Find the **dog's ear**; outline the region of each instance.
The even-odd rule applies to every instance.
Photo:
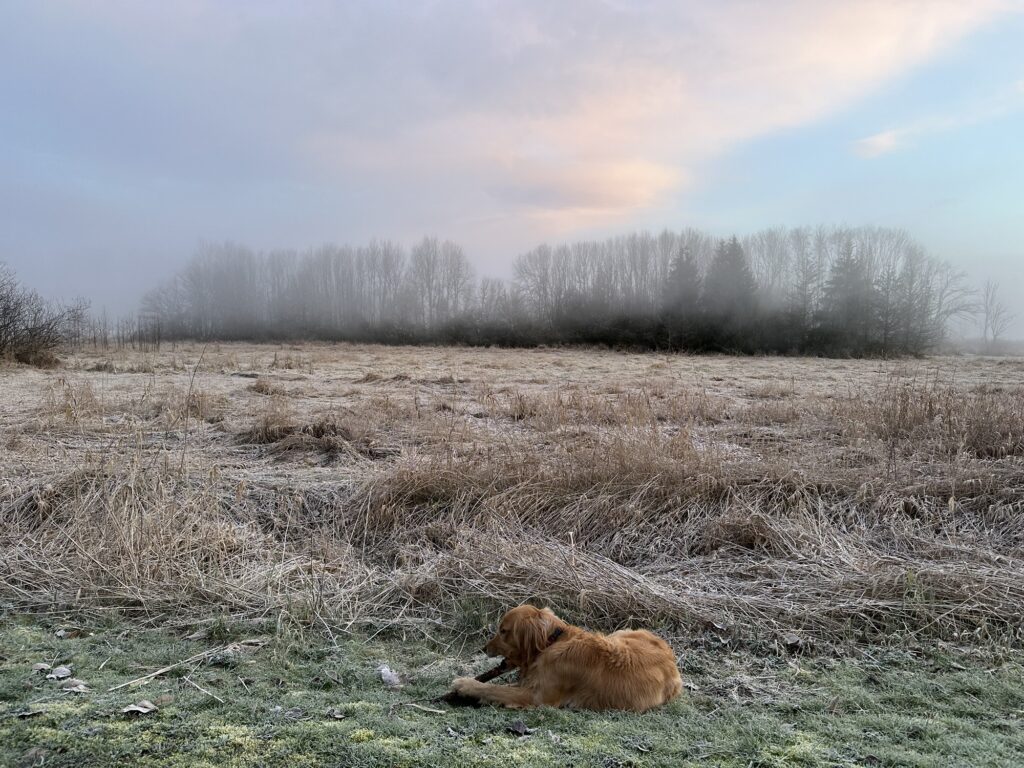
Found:
[[[519,618],[514,627],[514,634],[520,657],[521,667],[526,668],[530,666],[547,645],[547,641],[554,615],[549,609],[543,609]]]

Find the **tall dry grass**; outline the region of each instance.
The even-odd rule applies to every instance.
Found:
[[[1019,389],[969,388],[893,376],[871,392],[805,397],[791,384],[761,387],[745,402],[688,388],[651,387],[601,391],[572,386],[537,392],[444,382],[443,409],[374,392],[363,408],[336,405],[312,414],[270,384],[249,390],[244,420],[229,418],[196,443],[194,461],[211,463],[207,472],[180,472],[173,457],[135,445],[79,466],[5,477],[0,487],[0,589],[5,599],[25,607],[119,610],[152,617],[226,610],[239,615],[288,614],[296,619],[417,625],[456,622],[468,610],[496,610],[518,600],[542,599],[582,622],[606,628],[637,622],[745,638],[792,631],[819,641],[874,640],[912,635],[1020,640],[1024,617],[1024,405]],[[367,470],[312,483],[261,474],[259,462],[333,450],[365,462]],[[58,391],[43,407],[87,425],[101,397],[84,390]],[[241,474],[219,469],[215,458],[231,451],[231,462],[249,468]],[[405,384],[366,376],[365,387]],[[172,398],[175,413],[194,405]]]

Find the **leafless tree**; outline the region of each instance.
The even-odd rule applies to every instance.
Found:
[[[994,346],[1011,326],[1017,316],[1002,301],[999,297],[999,283],[989,279],[985,284],[982,290],[980,312],[983,340],[987,346]]]

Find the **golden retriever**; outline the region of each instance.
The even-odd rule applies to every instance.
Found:
[[[665,704],[680,693],[682,685],[674,654],[666,641],[645,630],[618,631],[608,635],[592,633],[564,622],[549,609],[540,609],[530,605],[522,605],[509,611],[500,622],[499,631],[485,646],[489,656],[501,656],[520,671],[520,684],[513,686],[480,682],[472,678],[460,677],[452,681],[455,692],[484,702],[517,709],[544,706],[594,710],[615,709],[641,712]]]

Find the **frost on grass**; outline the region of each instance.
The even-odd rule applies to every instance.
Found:
[[[790,633],[810,644],[918,635],[979,639],[1014,636],[1024,624],[1024,534],[1019,523],[1024,503],[1022,361],[934,359],[912,363],[644,355],[578,350],[501,350],[309,345],[285,353],[272,346],[221,345],[205,352],[185,346],[158,353],[71,357],[64,371],[19,371],[5,380],[11,392],[0,412],[10,470],[0,484],[0,596],[20,607],[116,608],[152,618],[226,611],[245,617],[279,612],[320,624],[421,629],[433,621],[476,631],[509,603],[535,598],[596,629],[642,622],[687,632],[712,627],[724,637],[761,636],[784,645]]]

